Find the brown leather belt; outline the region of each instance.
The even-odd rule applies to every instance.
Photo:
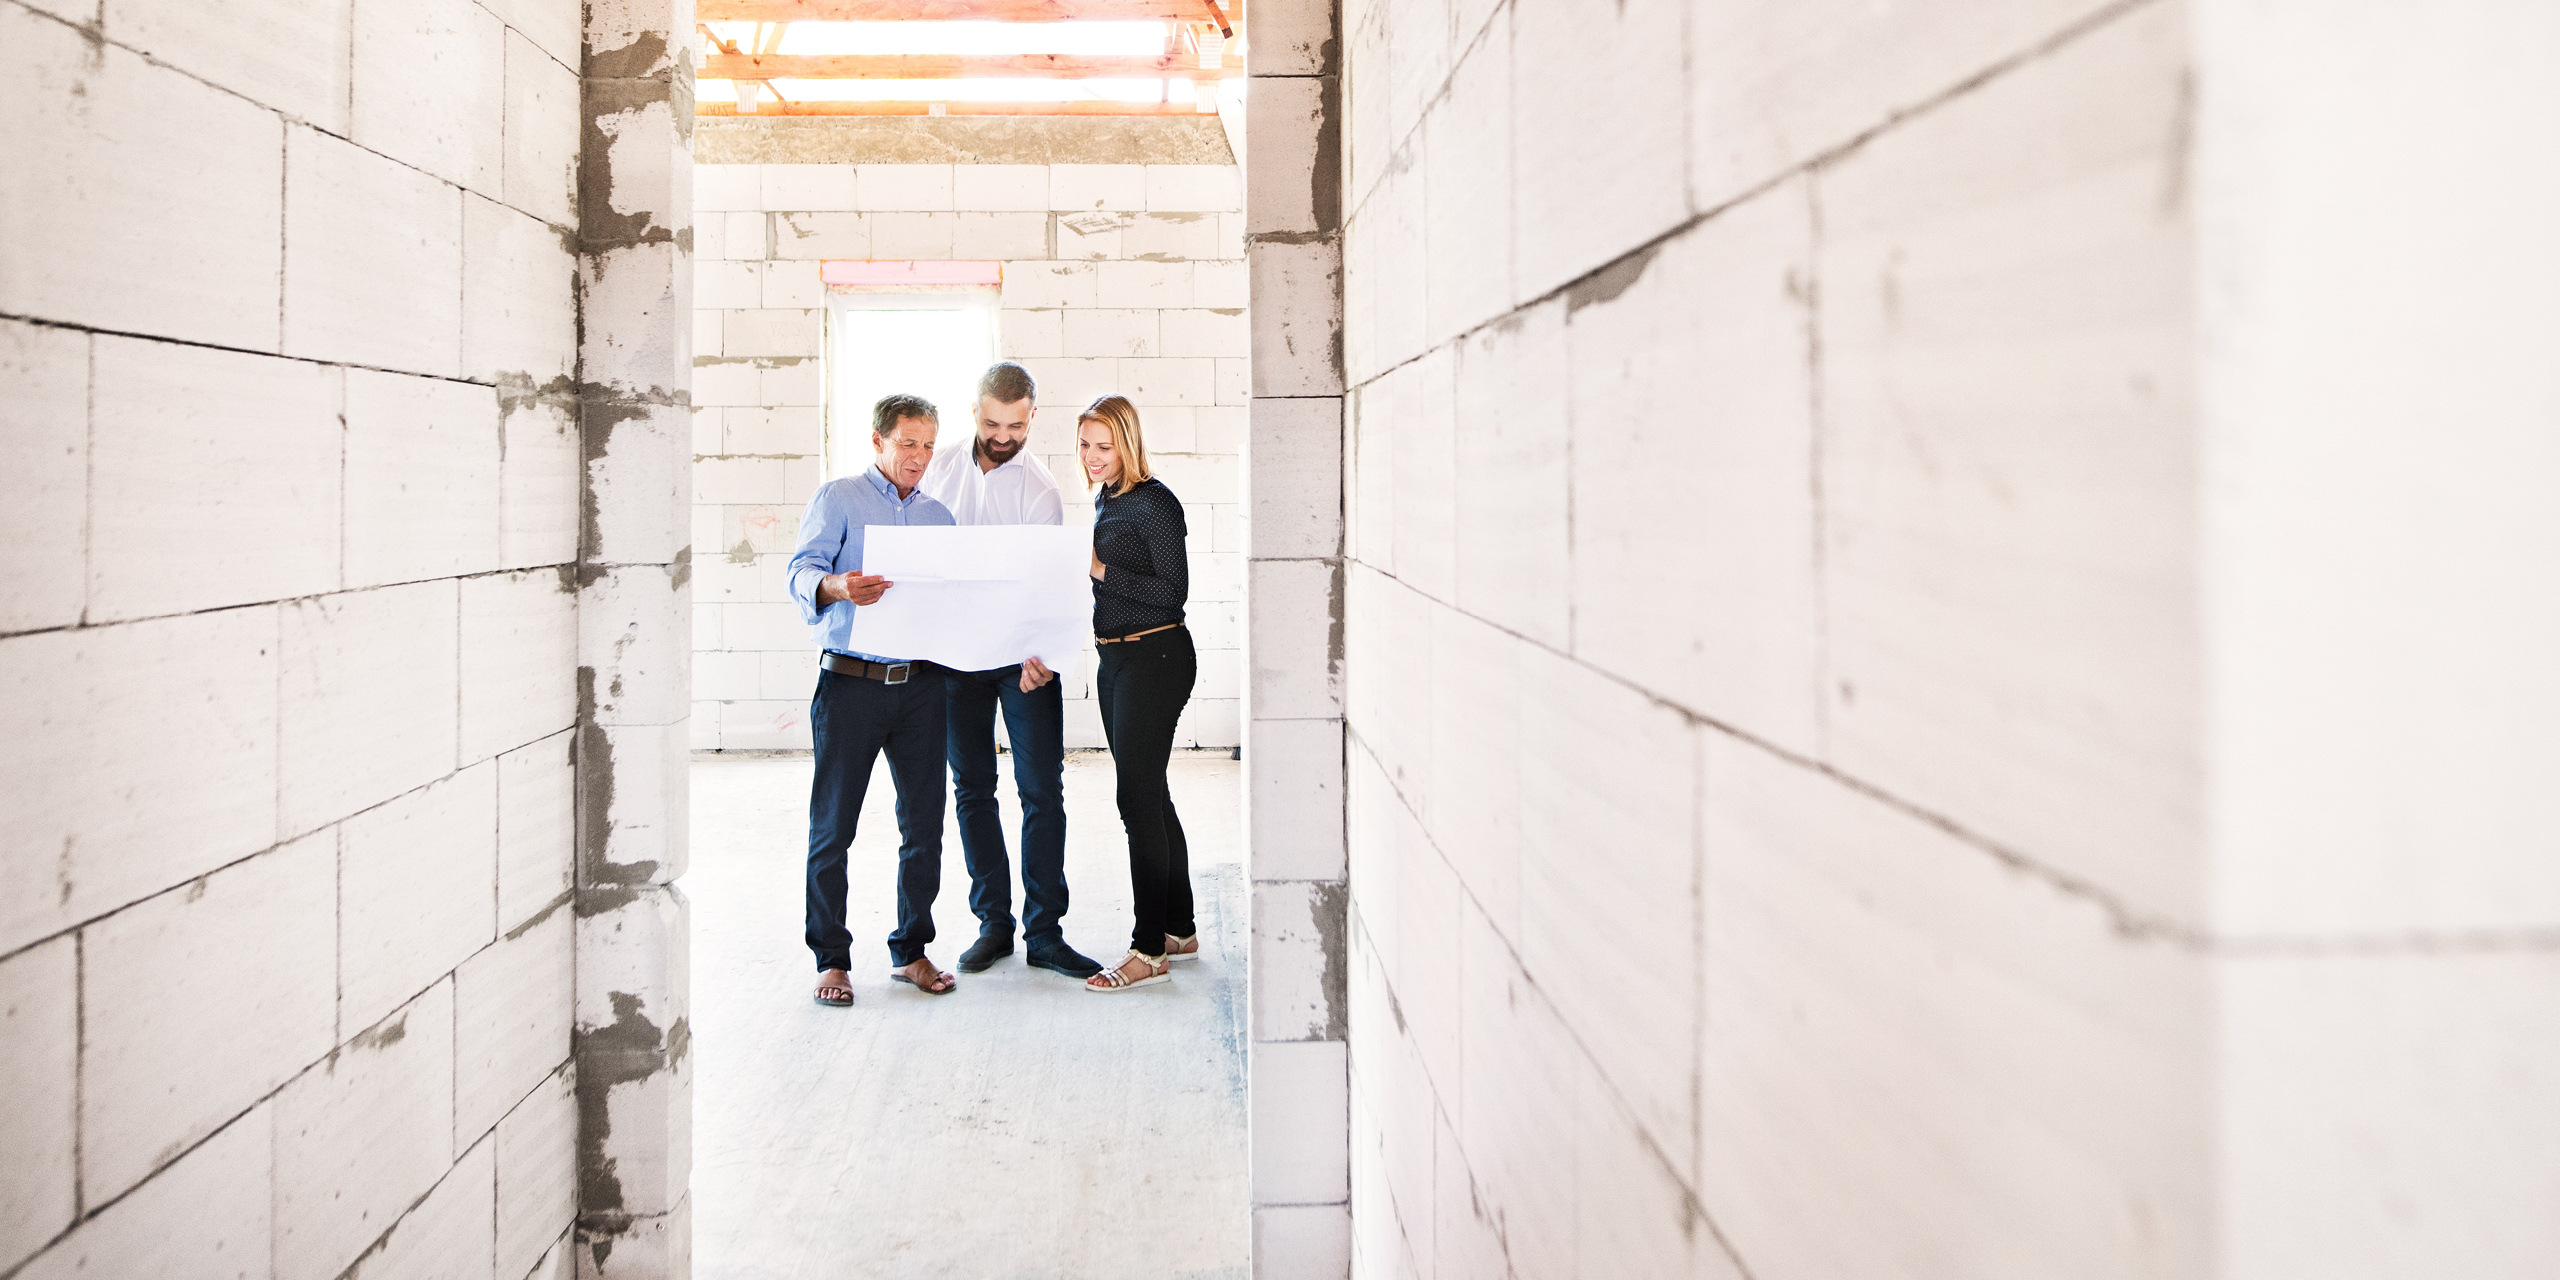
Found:
[[[1174,623],[1148,629],[1122,636],[1109,638],[1097,637],[1095,644],[1104,645],[1128,642],[1146,636],[1183,627],[1184,623]]]
[[[834,673],[876,680],[889,685],[905,684],[911,677],[914,663],[878,664],[830,651],[822,651],[820,662],[822,669]]]

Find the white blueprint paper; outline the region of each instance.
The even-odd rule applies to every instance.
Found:
[[[877,603],[856,609],[848,646],[859,652],[930,661],[959,670],[976,671],[1009,666],[1035,656],[1054,671],[1070,671],[1091,630],[1090,530],[1079,526],[987,525],[983,526],[866,526],[862,573],[888,578],[893,584]]]

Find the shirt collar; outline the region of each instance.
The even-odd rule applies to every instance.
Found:
[[[909,503],[922,494],[921,484],[905,498],[900,498],[896,487],[879,469],[876,462],[865,467],[863,474],[877,493],[893,503]]]

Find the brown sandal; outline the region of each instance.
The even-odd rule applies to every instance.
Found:
[[[946,994],[956,988],[956,978],[946,971],[939,970],[928,958],[921,957],[916,961],[889,974],[892,980],[914,986],[923,993],[934,995]],[[919,981],[911,972],[918,964],[926,966],[931,975],[928,981]]]
[[[849,975],[842,970],[821,971],[820,979],[812,995],[814,1003],[828,1007],[851,1007],[855,1002],[855,996],[849,981]],[[829,979],[826,974],[846,974],[842,980]]]
[[[1085,989],[1097,993],[1114,993],[1170,980],[1170,962],[1165,956],[1147,956],[1132,949],[1118,966],[1102,970],[1085,980]],[[1143,976],[1130,978],[1124,971],[1131,960],[1137,961],[1144,972]]]

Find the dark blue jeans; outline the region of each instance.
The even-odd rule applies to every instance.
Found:
[[[1194,900],[1188,877],[1187,843],[1170,794],[1167,770],[1180,716],[1196,680],[1196,651],[1186,627],[1100,647],[1097,684],[1103,727],[1115,766],[1118,808],[1126,831],[1133,890],[1134,919],[1131,948],[1147,955],[1163,955],[1166,935],[1195,935]]]
[[[998,780],[993,718],[1001,706],[1011,748],[1014,777],[1022,809],[1023,936],[1033,950],[1059,939],[1070,900],[1063,869],[1065,831],[1061,681],[1054,679],[1028,695],[1021,691],[1019,665],[981,672],[950,672],[945,676],[949,764],[965,861],[972,880],[970,904],[984,934],[1010,935],[1016,923],[1011,908],[1011,875],[997,795]]]
[[[897,797],[896,814],[901,836],[897,873],[898,924],[888,940],[892,965],[902,967],[922,956],[935,935],[931,909],[939,887],[944,810],[945,674],[942,668],[918,662],[907,682],[898,685],[821,670],[811,707],[815,768],[810,810],[805,936],[819,969],[849,969],[850,935],[846,927],[847,856],[875,761],[886,753]]]

